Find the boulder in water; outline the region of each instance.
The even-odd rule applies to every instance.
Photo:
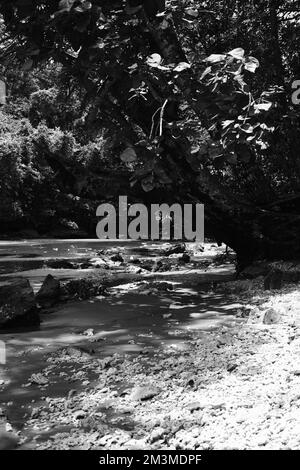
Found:
[[[181,264],[182,263],[183,264],[190,263],[191,259],[191,258],[187,253],[183,253],[183,255],[181,256],[179,260]]]
[[[154,261],[153,260],[133,259],[134,260],[130,260],[130,264],[137,266],[138,266],[144,270],[151,272],[152,269],[154,265]]]
[[[171,259],[170,261],[167,257],[166,259],[156,260],[152,268],[152,272],[164,272],[172,270],[172,267],[174,263],[172,265]]]
[[[124,261],[124,260],[120,253],[119,253],[112,255],[110,258],[111,261],[115,262],[119,262],[123,263]]]
[[[58,301],[60,297],[60,282],[51,275],[49,274],[45,279],[40,289],[36,295],[36,299],[39,304],[43,307],[48,307],[53,305],[58,302]]]
[[[27,279],[20,278],[13,281],[8,281],[0,283],[0,328],[8,328],[18,326],[26,326],[38,324],[40,323],[38,311],[32,287]]]
[[[164,251],[164,256],[169,256],[173,254],[178,254],[185,253],[186,251],[186,247],[185,243],[179,243],[172,246]]]
[[[11,432],[4,431],[0,431],[0,450],[11,450],[15,449],[18,445],[19,444],[19,440],[18,436]]]
[[[100,280],[96,279],[87,279],[83,278],[81,279],[74,279],[66,283],[63,287],[63,292],[66,299],[80,298],[81,299],[86,300],[90,298],[94,297],[98,295],[106,295],[106,288]]]

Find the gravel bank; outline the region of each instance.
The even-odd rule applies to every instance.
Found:
[[[64,397],[54,398],[47,397],[47,383],[38,385],[45,388],[45,400],[34,408],[23,429],[34,439],[23,439],[24,447],[43,449],[300,449],[300,286],[294,285],[268,294],[262,290],[262,280],[232,282],[216,288],[246,306],[236,314],[246,318],[235,325],[201,333],[191,330],[181,347],[167,345],[155,350],[146,348],[138,355],[118,354],[99,360],[82,351],[62,350],[49,356],[42,375],[51,381],[51,376],[60,368],[66,379],[71,382],[81,374],[84,390]],[[86,378],[91,371],[97,376],[96,380],[90,383]],[[179,326],[178,335],[182,333]]]

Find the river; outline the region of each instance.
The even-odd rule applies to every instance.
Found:
[[[145,347],[154,350],[159,347],[173,346],[184,349],[185,339],[190,332],[196,330],[205,336],[205,331],[222,325],[229,326],[237,321],[236,313],[241,305],[232,303],[223,294],[219,294],[210,289],[210,282],[216,280],[231,280],[234,275],[234,266],[229,264],[211,269],[187,269],[180,272],[158,273],[154,278],[173,282],[173,290],[157,293],[137,291],[135,282],[123,283],[112,288],[108,297],[99,297],[86,301],[71,302],[57,306],[51,313],[42,316],[41,327],[16,332],[0,334],[0,340],[6,343],[6,365],[0,369],[0,406],[4,404],[12,424],[21,428],[24,414],[33,401],[38,402],[44,393],[40,388],[29,385],[28,381],[31,375],[43,369],[46,356],[63,346],[91,344],[85,332],[89,328],[93,333],[93,353],[101,358],[116,353],[139,354]],[[50,273],[56,277],[64,279],[93,275],[94,269],[52,269],[46,266],[49,260],[65,259],[76,262],[94,258],[102,248],[120,249],[124,255],[144,258],[157,256],[162,246],[158,243],[150,244],[134,242],[104,242],[97,240],[30,240],[28,241],[0,241],[0,281],[21,276],[29,279],[36,292],[46,275]],[[79,389],[82,385],[79,380],[76,384],[65,383],[58,373],[57,379],[47,390],[47,395],[58,395],[65,394],[72,388]],[[204,253],[199,255],[199,259],[208,260],[225,249],[206,245]]]

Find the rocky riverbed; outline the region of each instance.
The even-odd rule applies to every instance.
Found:
[[[299,389],[300,385],[300,296],[299,283],[285,284],[276,290],[266,290],[263,275],[251,280],[212,281],[199,287],[198,273],[193,272],[179,280],[175,272],[169,272],[162,277],[133,279],[109,287],[109,298],[92,299],[82,304],[82,316],[96,305],[110,314],[112,329],[107,316],[104,329],[96,321],[72,326],[67,337],[64,324],[59,326],[60,333],[65,332],[65,336],[51,342],[41,333],[36,333],[32,341],[22,342],[18,336],[6,337],[9,346],[23,364],[18,370],[20,374],[19,380],[6,368],[2,368],[0,378],[1,402],[2,448],[43,449],[300,449]],[[73,307],[65,306],[60,313],[61,318],[65,318],[66,312]],[[29,365],[35,359],[35,368]]]

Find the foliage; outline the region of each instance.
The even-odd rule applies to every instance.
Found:
[[[299,45],[299,14],[296,2],[289,0],[214,1],[210,0],[129,0],[125,2],[118,0],[63,0],[59,1],[39,0],[26,2],[1,0],[0,8],[7,30],[1,53],[2,58],[22,65],[23,70],[32,73],[44,62],[60,64],[62,81],[32,92],[28,104],[32,121],[35,126],[43,119],[46,126],[53,129],[41,145],[53,154],[60,141],[64,167],[74,155],[74,165],[82,165],[82,153],[75,144],[95,145],[102,134],[112,137],[107,154],[117,153],[122,163],[132,174],[131,184],[152,195],[158,191],[173,194],[175,188],[180,200],[200,200],[206,204],[208,229],[238,251],[274,256],[281,245],[283,230],[289,230],[285,238],[295,244],[299,228],[297,210],[293,202],[289,209],[290,217],[282,216],[281,200],[296,198],[299,190],[299,110],[292,106],[290,99],[290,81],[300,72]],[[64,122],[66,95],[60,100],[59,96],[64,86],[72,90],[73,101],[70,107],[78,126],[69,126]],[[274,217],[274,199],[278,208]],[[290,248],[288,242],[284,250],[287,254]],[[91,167],[87,164],[84,171],[90,172]],[[278,226],[273,231],[275,218]]]
[[[89,140],[79,120],[80,114],[76,89],[69,99],[64,98],[67,92],[64,83],[65,77],[60,65],[51,64],[30,72],[19,73],[19,70],[7,69],[10,91],[6,106],[0,112],[0,217],[1,231],[5,233],[30,228],[45,233],[60,227],[64,231],[78,225],[88,231],[92,229],[92,222],[97,204],[97,200],[107,197],[103,184],[97,184],[97,175],[113,164],[113,159],[108,162],[109,145],[104,135]],[[85,175],[89,172],[94,174],[95,181],[92,188],[86,189],[88,182]]]

